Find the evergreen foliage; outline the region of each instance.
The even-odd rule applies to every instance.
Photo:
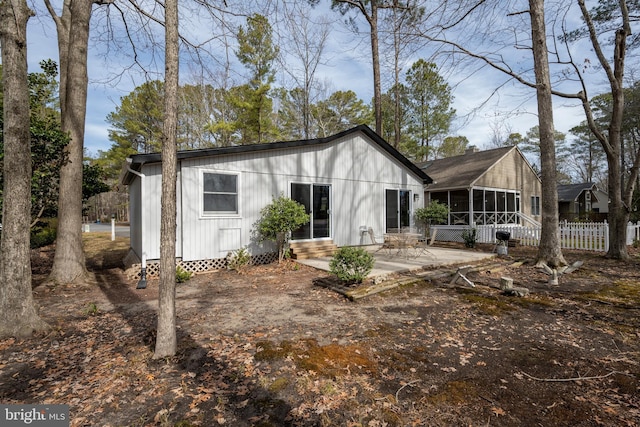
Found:
[[[292,231],[309,222],[310,218],[303,205],[281,194],[278,198],[274,198],[273,202],[261,209],[261,216],[255,225],[255,230],[260,241],[274,241],[277,247],[279,256],[279,263],[284,259],[286,246]]]
[[[439,202],[436,200],[431,200],[427,207],[415,209],[415,213],[414,214],[416,222],[426,227],[427,234],[430,234],[430,226],[433,224],[446,224],[448,219],[449,209],[447,205]]]
[[[68,137],[61,129],[56,95],[57,89],[56,77],[58,76],[56,63],[51,60],[40,61],[42,72],[28,74],[30,113],[30,134],[32,167],[31,192],[31,223],[42,216],[56,216],[60,169],[66,160],[64,150],[69,141]],[[2,130],[4,125],[2,113],[0,116],[0,206],[2,202],[4,145]],[[0,97],[0,113],[3,109],[3,99]],[[0,76],[2,71],[0,64]]]
[[[364,249],[356,247],[342,247],[335,253],[330,262],[330,272],[336,276],[341,280],[348,283],[361,283],[372,270],[375,261],[373,256]]]

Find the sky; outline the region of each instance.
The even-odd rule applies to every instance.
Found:
[[[505,132],[518,132],[524,134],[537,123],[535,92],[516,82],[506,83],[496,95],[490,96],[506,79],[502,73],[485,68],[472,73],[447,70],[445,77],[453,89],[454,102],[452,107],[456,109],[458,118],[454,123],[451,134],[467,136],[471,144],[483,149],[490,148],[489,143],[496,127]],[[111,145],[108,136],[109,125],[104,119],[120,105],[120,100],[145,80],[140,72],[121,73],[130,63],[128,56],[114,50],[106,51],[93,43],[89,49],[89,85],[85,139],[86,150],[91,155],[97,155],[100,150],[107,151]],[[365,102],[370,102],[373,96],[373,81],[370,60],[370,47],[367,36],[356,35],[339,22],[332,29],[325,52],[325,64],[319,66],[316,75],[319,80],[327,84],[331,92],[339,90],[352,90]],[[29,21],[28,34],[28,59],[30,71],[39,71],[38,61],[50,58],[57,60],[57,45],[55,28],[45,11],[40,11],[37,16]],[[555,128],[564,133],[584,120],[582,110],[559,99],[554,99]],[[330,10],[326,1],[312,12],[318,17],[325,16],[332,20],[341,19],[336,12]],[[196,37],[207,38],[207,24],[192,26],[186,29]],[[189,81],[188,66],[182,63],[181,84]],[[104,21],[94,18],[92,24],[94,36]],[[420,57],[429,57],[430,52],[416,52],[407,64]],[[139,52],[144,56],[144,48]],[[158,75],[151,78],[162,78]]]

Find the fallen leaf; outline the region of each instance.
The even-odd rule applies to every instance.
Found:
[[[506,415],[506,411],[499,407],[492,407],[491,409],[494,415],[498,416],[502,416]]]

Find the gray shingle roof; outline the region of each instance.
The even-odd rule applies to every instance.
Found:
[[[567,202],[576,201],[580,195],[584,191],[591,190],[595,191],[597,188],[595,184],[591,182],[583,183],[561,185],[557,185],[558,199],[559,202]]]

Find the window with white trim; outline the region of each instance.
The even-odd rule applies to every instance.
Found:
[[[540,196],[532,196],[531,199],[531,214],[535,216],[539,216],[540,214]]]
[[[206,215],[214,215],[235,214],[239,214],[238,203],[238,174],[233,174],[223,173],[203,172],[203,213]]]

